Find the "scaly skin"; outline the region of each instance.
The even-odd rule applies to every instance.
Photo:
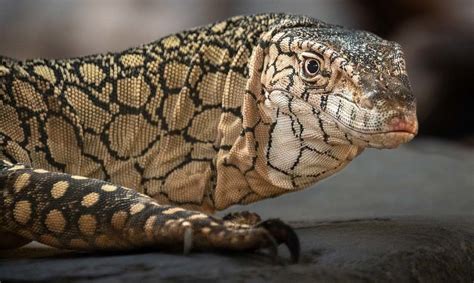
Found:
[[[298,241],[292,230],[280,221],[273,220],[255,223],[259,218],[249,214],[248,224],[236,215],[220,220],[208,214],[235,204],[245,204],[305,188],[340,170],[366,147],[392,148],[413,138],[417,130],[414,98],[411,94],[402,53],[398,44],[386,41],[366,32],[349,30],[305,17],[276,14],[239,17],[166,37],[158,41],[119,53],[62,60],[30,60],[22,62],[0,57],[0,161],[0,189],[4,191],[0,203],[0,227],[10,240],[1,244],[6,248],[36,240],[54,247],[82,250],[125,250],[148,247],[161,249],[232,250],[254,250],[285,242],[297,259]]]

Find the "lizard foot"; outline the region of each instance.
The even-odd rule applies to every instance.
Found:
[[[269,249],[271,254],[275,256],[277,255],[277,246],[282,243],[286,245],[290,251],[291,257],[294,262],[298,261],[300,250],[300,243],[297,235],[291,227],[278,219],[271,219],[264,221],[262,221],[260,216],[255,213],[247,211],[242,211],[240,212],[233,212],[228,214],[223,217],[223,220],[241,227],[247,225],[257,228],[264,228],[268,233],[268,237],[270,237],[273,244]]]
[[[260,216],[258,214],[247,211],[242,211],[240,212],[235,212],[229,213],[223,217],[224,222],[225,221],[230,221],[236,224],[244,224],[253,226],[256,225],[262,221]]]
[[[285,244],[289,250],[293,262],[298,262],[300,251],[300,243],[297,235],[293,229],[282,221],[278,219],[271,219],[259,222],[255,225],[240,224],[229,220],[223,220],[221,225],[201,229],[198,228],[192,237],[188,238],[188,244],[185,239],[184,247],[188,247],[192,246],[197,250],[201,250],[205,251],[214,248],[225,250],[244,251],[253,251],[261,249],[267,249],[273,258],[277,258],[278,254],[278,245]],[[207,235],[202,235],[204,230]]]
[[[299,239],[293,228],[288,225],[279,219],[270,219],[259,223],[255,227],[261,227],[268,231],[271,236],[275,241],[277,245],[282,243],[286,245],[289,250],[291,257],[293,262],[298,262],[300,253],[300,244]]]

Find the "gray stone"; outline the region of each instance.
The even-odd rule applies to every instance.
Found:
[[[301,238],[302,250],[302,258],[299,264],[288,264],[288,254],[282,247],[279,260],[275,261],[265,254],[220,254],[195,253],[187,256],[159,253],[104,255],[93,255],[74,253],[59,253],[54,249],[25,248],[23,252],[2,252],[0,256],[11,258],[0,260],[0,280],[70,281],[78,282],[85,281],[129,281],[127,282],[164,280],[195,281],[213,280],[226,281],[253,281],[260,282],[269,281],[286,282],[293,280],[300,282],[312,282],[317,279],[326,282],[340,282],[345,281],[360,282],[471,282],[474,278],[474,219],[462,217],[453,217],[434,220],[424,218],[402,217],[403,218],[314,222],[305,221],[293,224]]]

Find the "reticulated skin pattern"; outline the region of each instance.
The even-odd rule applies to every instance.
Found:
[[[19,245],[33,239],[55,247],[84,250],[122,250],[145,247],[168,248],[253,250],[283,242],[296,248],[291,228],[280,222],[244,223],[240,221],[217,219],[209,214],[236,204],[245,204],[306,188],[342,169],[366,147],[392,148],[413,138],[417,131],[415,100],[411,92],[401,47],[367,32],[351,30],[307,17],[281,14],[262,14],[253,16],[242,16],[168,36],[157,41],[121,52],[58,60],[37,59],[22,61],[0,57],[0,189],[3,193],[0,199],[0,233],[17,235]]]

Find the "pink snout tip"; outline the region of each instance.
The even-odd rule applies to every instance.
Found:
[[[392,118],[390,122],[389,123],[389,128],[391,132],[403,132],[410,133],[416,135],[418,131],[418,122],[416,116],[412,116],[396,117]]]

